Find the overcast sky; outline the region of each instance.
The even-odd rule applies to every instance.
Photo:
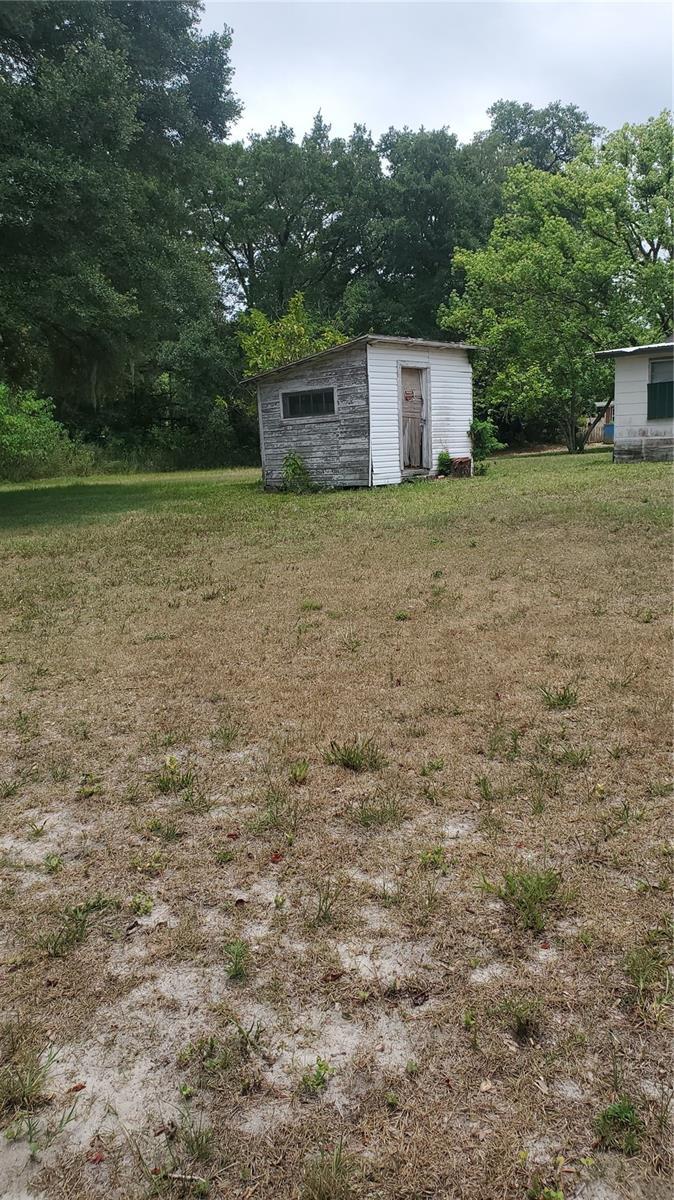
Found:
[[[626,121],[641,121],[672,104],[672,9],[668,3],[547,2],[543,0],[484,2],[335,2],[331,0],[291,3],[281,0],[207,0],[202,20],[204,30],[220,30],[225,23],[232,26],[236,92],[246,108],[234,132],[237,138],[284,121],[302,135],[319,107],[336,135],[347,135],[355,122],[363,122],[376,136],[391,126],[448,126],[464,140],[489,124],[485,109],[497,98],[528,100],[538,106],[555,99],[578,104],[599,124],[614,129]]]

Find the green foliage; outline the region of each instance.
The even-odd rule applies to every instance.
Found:
[[[322,324],[306,310],[303,293],[299,292],[290,298],[286,312],[276,320],[270,320],[262,311],[255,309],[242,317],[239,336],[249,374],[262,372],[310,355],[339,344],[345,340],[344,335],[328,324]]]
[[[585,436],[580,428],[597,401],[610,400],[612,369],[593,355],[603,347],[660,340],[672,330],[671,293],[674,268],[671,215],[672,119],[666,112],[642,125],[628,126],[606,138],[600,147],[586,143],[577,157],[556,172],[519,164],[509,171],[503,193],[504,213],[495,220],[486,249],[457,251],[453,262],[465,273],[465,290],[461,296],[456,289],[438,316],[441,326],[453,334],[474,338],[491,351],[475,362],[480,408],[512,428],[542,427],[563,435],[571,452],[583,449]]]
[[[604,1109],[595,1120],[595,1128],[603,1149],[621,1152],[627,1155],[639,1153],[641,1139],[645,1126],[630,1098],[623,1095]]]
[[[348,770],[358,772],[379,770],[386,765],[386,759],[372,737],[357,736],[342,743],[333,740],[330,744],[329,748],[325,755],[325,761],[330,765],[339,765]]]
[[[70,438],[65,428],[54,419],[52,402],[33,393],[12,388],[0,382],[0,479],[15,481],[70,474],[88,474],[92,467],[93,457],[91,450]]]
[[[303,1093],[308,1096],[314,1096],[320,1093],[328,1083],[330,1076],[334,1073],[328,1062],[319,1056],[316,1060],[314,1067],[305,1071],[301,1077],[300,1088]]]
[[[472,445],[472,450],[474,462],[481,462],[494,453],[505,448],[505,444],[498,439],[496,426],[490,418],[481,419],[476,417],[472,421],[469,429]]]
[[[541,870],[524,870],[505,872],[502,885],[495,887],[485,881],[484,886],[486,890],[495,893],[513,913],[523,928],[540,933],[545,927],[547,911],[552,904],[560,901],[559,892],[562,877],[553,869],[549,868]]]
[[[438,475],[447,476],[451,475],[452,463],[452,458],[448,451],[443,450],[438,453],[437,468]]]
[[[299,494],[306,494],[317,490],[309,471],[302,457],[298,453],[290,452],[285,456],[282,466],[281,476],[282,482],[282,489],[287,492]]]

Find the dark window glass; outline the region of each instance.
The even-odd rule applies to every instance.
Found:
[[[282,410],[284,419],[299,418],[307,418],[333,415],[335,411],[334,389],[317,390],[288,393],[282,393]]]

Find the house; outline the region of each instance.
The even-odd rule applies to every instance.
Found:
[[[282,486],[284,461],[289,454],[299,455],[316,485],[328,487],[365,487],[399,483],[406,479],[436,473],[440,451],[449,452],[459,472],[471,473],[472,451],[469,429],[473,417],[470,351],[476,348],[464,344],[379,335],[365,335],[251,378],[257,385],[263,481],[272,490]]]
[[[614,415],[614,461],[621,462],[642,460],[655,461],[672,461],[674,457],[674,372],[673,341],[671,335],[666,341],[640,346],[619,348],[598,352],[597,358],[615,358]]]

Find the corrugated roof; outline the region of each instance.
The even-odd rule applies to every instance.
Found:
[[[647,353],[671,347],[674,341],[674,334],[670,334],[669,337],[660,342],[637,346],[625,347],[601,351],[595,354],[596,358],[614,357]]]
[[[330,355],[360,344],[371,344],[379,342],[393,343],[413,347],[425,347],[443,349],[479,350],[481,347],[460,342],[448,342],[388,335],[367,334],[349,340],[340,344],[293,361],[282,366],[271,369],[245,378],[243,382],[255,382],[263,378],[291,370],[298,366]]]

